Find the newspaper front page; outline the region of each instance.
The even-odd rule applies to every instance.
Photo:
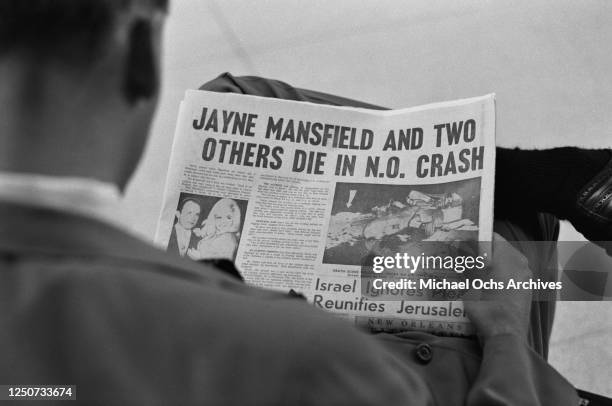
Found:
[[[384,111],[329,106],[251,96],[188,90],[180,108],[161,213],[155,242],[166,250],[194,259],[226,258],[234,261],[247,283],[265,288],[302,293],[313,306],[333,312],[369,329],[389,331],[422,330],[440,334],[465,335],[473,333],[460,301],[450,290],[412,285],[412,289],[372,289],[372,258],[382,255],[390,257],[406,254],[425,257],[431,253],[429,242],[492,241],[495,148],[495,104],[493,95],[398,110]],[[416,279],[436,270],[428,269],[409,274]]]

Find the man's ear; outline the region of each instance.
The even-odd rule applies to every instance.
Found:
[[[154,48],[152,27],[151,22],[145,19],[138,19],[133,22],[129,32],[128,43],[128,53],[126,59],[126,63],[123,90],[126,98],[129,104],[133,105],[141,101],[146,101],[154,97],[157,93],[159,85],[159,79]]]

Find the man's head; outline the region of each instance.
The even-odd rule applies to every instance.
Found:
[[[31,172],[55,175],[92,177],[124,186],[135,168],[143,149],[157,101],[159,85],[159,64],[161,29],[167,5],[165,0],[0,0],[0,105],[10,119],[0,122],[0,171]]]
[[[187,230],[191,230],[196,226],[200,216],[201,210],[200,204],[193,199],[186,199],[181,202],[176,213],[177,220],[177,224],[181,227]]]

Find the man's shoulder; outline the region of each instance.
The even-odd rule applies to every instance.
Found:
[[[346,328],[346,323],[312,307],[305,300],[291,297],[284,292],[267,290],[246,285],[241,281],[225,274],[213,265],[199,263],[168,254],[168,262],[141,262],[109,257],[85,258],[63,258],[58,262],[47,264],[49,269],[56,269],[61,283],[78,292],[91,303],[94,297],[107,298],[112,291],[114,301],[125,301],[128,308],[151,314],[158,320],[167,317],[171,322],[185,331],[190,330],[195,334],[200,327],[203,333],[210,333],[210,326],[218,326],[217,331],[228,330],[228,332],[251,331],[249,339],[256,340],[259,332],[268,332],[261,335],[262,341],[266,335],[277,330],[293,334],[311,334],[313,330],[333,328],[339,324]],[[293,343],[298,344],[297,336]]]
[[[183,272],[192,270],[179,266],[172,268],[162,264],[140,264],[102,259],[85,262],[74,259],[70,262],[54,265],[64,276],[55,278],[54,285],[61,286],[61,291],[49,292],[49,296],[61,296],[69,318],[79,325],[82,331],[99,331],[101,324],[107,328],[98,335],[101,344],[116,346],[122,342],[120,351],[132,354],[128,358],[114,361],[126,368],[133,368],[129,361],[155,356],[167,360],[162,364],[153,364],[158,374],[184,373],[177,361],[188,355],[188,365],[205,375],[212,374],[230,393],[233,389],[242,396],[251,396],[265,403],[277,397],[300,395],[304,399],[335,399],[341,402],[343,396],[351,400],[355,394],[348,394],[355,384],[375,390],[386,388],[391,398],[405,395],[401,385],[401,376],[394,376],[389,364],[398,362],[380,343],[354,329],[349,323],[314,308],[305,301],[281,293],[262,290],[225,278],[199,280],[185,277]],[[310,394],[305,391],[306,387],[320,388],[321,394]],[[218,273],[216,269],[202,265],[202,273]],[[376,377],[370,376],[367,371],[375,371]]]
[[[237,340],[246,334],[249,338],[248,342],[261,349],[274,345],[276,338],[287,337],[284,349],[289,350],[299,347],[299,352],[309,353],[308,343],[318,342],[318,350],[323,352],[331,341],[350,340],[355,333],[359,341],[361,337],[346,323],[312,307],[306,301],[288,296],[285,292],[267,290],[249,286],[211,265],[200,263],[146,246],[136,258],[112,254],[29,253],[13,260],[10,268],[17,267],[22,276],[39,296],[56,297],[58,301],[69,300],[73,309],[79,309],[80,313],[108,314],[113,323],[121,324],[135,318],[147,327],[149,333],[170,328],[174,332],[173,337],[179,340],[186,336],[207,336],[213,328],[218,335]],[[278,335],[271,341],[270,335]],[[139,257],[147,252],[146,258]]]
[[[163,252],[118,230],[83,219],[54,215],[45,211],[32,214],[38,224],[3,235],[0,228],[0,266],[6,276],[0,295],[7,317],[0,322],[0,326],[11,334],[4,348],[13,348],[6,355],[14,361],[10,369],[0,367],[0,376],[18,378],[22,381],[45,381],[46,374],[32,376],[30,371],[45,371],[54,376],[58,374],[94,393],[97,389],[87,387],[92,371],[106,371],[106,396],[126,397],[120,390],[130,378],[129,373],[148,390],[160,390],[160,396],[171,396],[172,391],[200,391],[203,397],[215,396],[211,403],[234,403],[251,398],[253,404],[278,404],[280,399],[306,399],[341,400],[352,399],[349,392],[354,385],[371,389],[374,394],[388,387],[390,396],[405,396],[400,377],[386,365],[391,357],[379,343],[342,321],[316,309],[304,301],[281,293],[250,287],[213,267]],[[50,357],[59,352],[65,356],[61,363],[40,365],[44,357],[24,362],[21,370],[14,367],[19,359],[24,360],[33,350]],[[24,352],[9,345],[16,342],[23,343]],[[65,371],[81,371],[79,379]],[[82,361],[87,357],[90,367],[82,369]],[[57,345],[50,348],[48,340],[57,338]],[[317,388],[316,395],[305,388]],[[15,225],[26,220],[16,217]],[[376,371],[374,379],[366,371]]]

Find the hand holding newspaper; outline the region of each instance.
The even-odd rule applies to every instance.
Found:
[[[232,259],[248,283],[266,288],[302,292],[314,306],[330,311],[371,329],[389,331],[422,330],[440,334],[467,335],[474,332],[459,300],[460,276],[469,261],[456,261],[461,241],[492,241],[493,189],[495,162],[495,115],[493,95],[398,110],[377,111],[204,91],[188,91],[180,109],[156,240],[166,250],[194,259],[219,258]]]

